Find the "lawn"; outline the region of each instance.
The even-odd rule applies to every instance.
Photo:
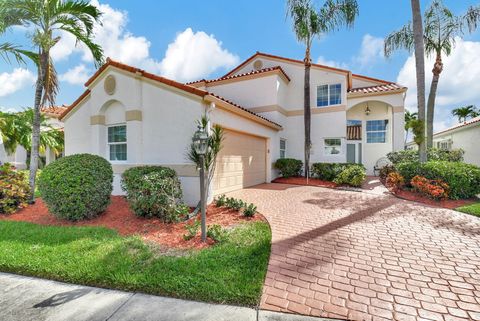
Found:
[[[479,217],[480,217],[480,202],[460,207],[456,209],[456,210]]]
[[[266,272],[270,251],[271,233],[268,224],[264,222],[252,222],[239,225],[230,232],[227,240],[219,244],[200,251],[168,251],[156,244],[145,243],[138,237],[122,237],[112,230],[99,227],[73,227],[43,226],[24,222],[0,221],[0,271],[36,276],[74,283],[148,293],[211,302],[227,303],[251,306],[258,304]]]

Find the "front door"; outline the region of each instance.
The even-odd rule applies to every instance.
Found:
[[[350,163],[356,163],[356,144],[347,144],[347,162]]]

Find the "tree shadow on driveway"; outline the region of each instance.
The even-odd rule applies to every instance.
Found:
[[[33,308],[42,308],[59,306],[84,296],[92,291],[93,290],[87,289],[77,289],[75,290],[69,291],[61,293],[58,293],[45,300],[34,305]]]

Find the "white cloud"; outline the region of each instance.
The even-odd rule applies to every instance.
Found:
[[[436,125],[435,130],[439,130],[442,126],[450,126],[456,122],[456,119],[451,116],[450,111],[456,107],[469,104],[478,104],[480,101],[480,83],[477,78],[480,73],[480,59],[478,59],[478,52],[480,52],[480,42],[464,41],[458,38],[451,55],[447,57],[443,56],[444,69],[440,77],[436,100],[435,116],[436,120]],[[409,88],[405,101],[405,105],[411,110],[415,110],[417,105],[416,96],[416,83],[415,60],[412,54],[406,61],[399,73],[397,78],[397,82]],[[432,75],[431,70],[434,63],[434,57],[428,57],[425,61],[426,87],[426,95],[428,96]]]
[[[76,85],[81,85],[85,83],[89,78],[92,73],[92,71],[88,69],[87,68],[84,64],[82,64],[75,67],[68,70],[68,71],[61,75],[59,75],[59,79],[62,81],[68,82],[68,83]]]
[[[0,84],[2,84],[0,87],[0,97],[7,96],[14,93],[27,85],[34,83],[35,77],[32,72],[26,69],[22,68],[15,68],[12,73],[5,72],[0,74]]]
[[[348,69],[348,64],[347,64],[343,62],[339,62],[325,58],[324,56],[319,56],[316,62],[318,64],[341,69]]]
[[[222,44],[213,35],[209,35],[202,31],[194,33],[191,28],[187,28],[186,30],[177,35],[175,41],[169,44],[165,56],[160,65],[161,70],[163,75],[167,77],[182,81],[187,81],[197,79],[209,74],[220,68],[230,68],[239,63],[239,57],[222,48]]]
[[[362,40],[361,48],[358,56],[353,59],[359,63],[361,68],[367,67],[372,64],[377,60],[383,58],[384,56],[383,50],[384,42],[383,38],[375,37],[369,34],[365,34]]]

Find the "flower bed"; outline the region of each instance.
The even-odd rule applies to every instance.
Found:
[[[432,199],[413,191],[403,189],[399,189],[395,190],[390,189],[393,195],[399,198],[407,200],[421,203],[432,206],[450,209],[454,209],[460,207],[472,204],[478,201],[475,199],[451,200],[452,199],[436,200]]]

